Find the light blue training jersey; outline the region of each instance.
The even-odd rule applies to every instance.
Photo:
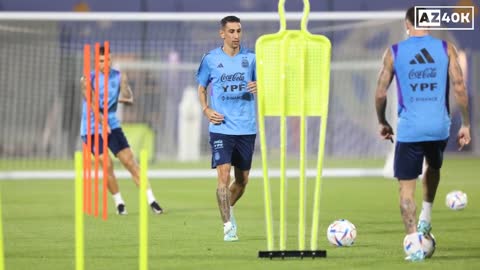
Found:
[[[120,71],[114,69],[110,69],[109,75],[108,96],[108,124],[111,130],[115,129],[120,127],[120,122],[116,115],[117,108],[119,95],[120,91],[121,77]],[[87,112],[86,99],[83,97],[82,106],[81,131],[81,136],[87,135]],[[100,115],[101,113],[103,117],[105,79],[104,74],[100,72],[99,77]],[[90,77],[91,81],[92,97],[92,101],[94,100],[95,90],[95,74],[96,73],[92,72]],[[94,128],[95,126],[93,109],[91,107],[90,120],[90,134],[94,134]],[[99,125],[99,134],[102,134],[102,125]]]
[[[231,135],[243,135],[256,134],[257,129],[256,124],[256,107],[255,96],[247,91],[247,83],[250,81],[256,81],[256,65],[254,52],[248,49],[241,47],[239,53],[233,57],[228,55],[219,47],[204,55],[196,76],[199,84],[206,88],[211,83],[210,96],[210,107],[224,116],[224,122],[217,125],[210,123],[209,132]]]
[[[397,85],[398,95],[398,110],[397,141],[402,142],[414,142],[443,140],[448,138],[451,122],[449,114],[449,106],[448,102],[449,90],[449,83],[448,68],[449,62],[447,44],[445,41],[427,35],[420,37],[411,37],[397,44],[394,44],[391,48],[394,59],[394,71]]]

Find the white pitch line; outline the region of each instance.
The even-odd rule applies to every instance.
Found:
[[[12,171],[0,172],[0,180],[55,180],[74,179],[74,171],[64,170],[55,170],[53,171]],[[216,170],[200,169],[183,170],[181,169],[157,169],[157,170],[148,170],[148,177],[152,179],[188,179],[211,178],[216,178]],[[325,177],[378,177],[383,176],[382,169],[343,168],[338,168],[334,169],[324,169],[322,175]],[[262,178],[263,174],[261,169],[252,169],[250,173],[250,178]],[[287,169],[286,176],[291,178],[299,176],[299,169]],[[130,174],[126,171],[115,171],[117,177],[126,179],[131,178]],[[269,169],[269,177],[275,178],[280,176],[280,169]],[[316,169],[306,169],[306,177],[316,177]],[[100,177],[102,177],[102,173],[100,172]]]

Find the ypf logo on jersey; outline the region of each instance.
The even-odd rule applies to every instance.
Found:
[[[415,20],[414,25],[416,30],[474,30],[474,6],[415,6]]]

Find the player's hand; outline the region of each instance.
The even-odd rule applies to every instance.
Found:
[[[126,98],[120,97],[118,100],[119,103],[123,103],[127,105],[132,105],[133,103],[133,99],[131,98]]]
[[[251,81],[247,83],[247,87],[248,91],[249,92],[253,94],[256,94],[257,92],[257,86],[256,81]]]
[[[224,120],[224,116],[221,114],[210,108],[206,108],[204,111],[205,116],[208,118],[211,123],[216,124],[221,124]]]
[[[87,82],[85,76],[81,76],[80,81],[82,87],[86,88],[87,84]]]
[[[381,137],[385,140],[390,140],[393,144],[393,137],[394,133],[392,128],[387,121],[386,123],[382,124],[380,124],[380,128],[379,132]]]
[[[458,133],[457,140],[459,147],[459,149],[457,150],[461,151],[462,150],[464,146],[469,144],[471,140],[470,133],[470,128],[471,127],[462,125]]]

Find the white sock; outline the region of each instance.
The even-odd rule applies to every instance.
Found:
[[[423,201],[422,204],[422,209],[419,218],[419,220],[424,220],[430,223],[431,221],[431,215],[432,207],[432,203],[427,202]]]
[[[232,225],[230,221],[229,221],[225,223],[224,224],[224,234],[228,232],[232,227]]]
[[[147,200],[149,205],[155,201],[156,201],[155,197],[151,188],[149,188],[149,190],[148,188],[146,192],[147,196]]]
[[[120,192],[117,193],[112,195],[113,198],[116,206],[118,206],[120,204],[125,204],[122,197]]]
[[[234,207],[232,206],[230,206],[230,215],[234,215],[233,214]]]

